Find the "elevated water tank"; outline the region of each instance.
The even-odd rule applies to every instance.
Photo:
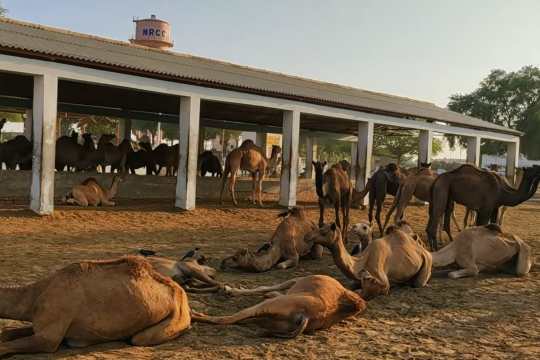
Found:
[[[130,39],[130,42],[140,45],[161,49],[170,49],[173,45],[171,34],[171,28],[169,23],[163,20],[157,19],[155,15],[151,15],[150,18],[144,19],[134,19],[136,26],[134,39]]]

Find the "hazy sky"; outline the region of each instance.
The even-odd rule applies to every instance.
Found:
[[[431,101],[442,106],[447,105],[449,94],[471,91],[492,68],[515,70],[524,65],[540,65],[540,0],[460,0],[444,1],[422,0],[415,1],[307,0],[213,0],[180,1],[154,0],[107,1],[97,0],[0,0],[9,11],[9,17],[127,41],[134,31],[133,17],[145,17],[153,13],[172,24],[175,50],[296,75],[349,85],[365,89]]]

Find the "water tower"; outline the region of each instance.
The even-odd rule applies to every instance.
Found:
[[[164,50],[171,48],[173,44],[171,37],[170,24],[163,20],[157,19],[155,15],[151,15],[150,18],[144,19],[133,19],[136,25],[135,34],[135,38],[130,40],[131,43]]]

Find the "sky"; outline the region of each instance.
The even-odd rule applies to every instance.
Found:
[[[439,1],[427,0],[381,0],[377,1],[343,0],[326,1],[320,0],[194,0],[190,1],[144,0],[116,1],[88,0],[0,0],[1,5],[9,10],[8,17],[121,40],[128,40],[134,31],[133,17],[144,18],[152,14],[171,23],[176,51],[345,85],[433,102],[445,107],[451,94],[469,92],[493,69],[516,70],[525,65],[540,66],[540,20],[540,0],[466,0]]]

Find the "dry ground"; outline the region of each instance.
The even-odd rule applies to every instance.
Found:
[[[118,342],[76,350],[63,347],[54,355],[26,355],[12,357],[18,359],[107,359],[120,358],[143,359],[312,359],[384,359],[407,358],[438,359],[493,359],[497,358],[540,359],[540,264],[537,260],[530,275],[524,278],[496,275],[456,281],[441,277],[433,278],[427,288],[415,289],[405,287],[392,290],[391,295],[371,301],[365,314],[339,324],[330,329],[290,340],[274,339],[260,336],[260,330],[251,326],[218,327],[204,324],[194,324],[191,330],[176,340],[153,348],[134,347]],[[78,260],[108,258],[135,253],[138,248],[151,248],[166,256],[177,257],[196,245],[212,258],[211,263],[217,266],[220,258],[243,246],[255,247],[259,243],[268,239],[277,223],[278,208],[220,208],[209,204],[189,213],[172,210],[172,202],[121,202],[116,209],[80,209],[60,207],[53,217],[35,217],[21,205],[0,202],[0,236],[3,241],[0,253],[0,279],[3,285],[15,285],[37,280],[57,268]],[[296,269],[258,274],[220,273],[219,277],[225,281],[246,286],[276,283],[292,277],[316,273],[329,274],[348,284],[327,254],[323,260],[302,262]],[[540,255],[540,201],[535,201],[510,210],[506,218],[506,230],[514,232],[533,246],[535,255]],[[193,308],[213,314],[225,314],[257,302],[260,298],[227,298],[222,296],[190,295],[190,303]],[[423,207],[410,207],[406,215],[421,235],[425,226],[427,209]],[[366,211],[353,210],[352,223],[366,218]],[[309,203],[309,214],[315,220],[319,211],[314,203]],[[0,319],[0,326],[15,323]]]

